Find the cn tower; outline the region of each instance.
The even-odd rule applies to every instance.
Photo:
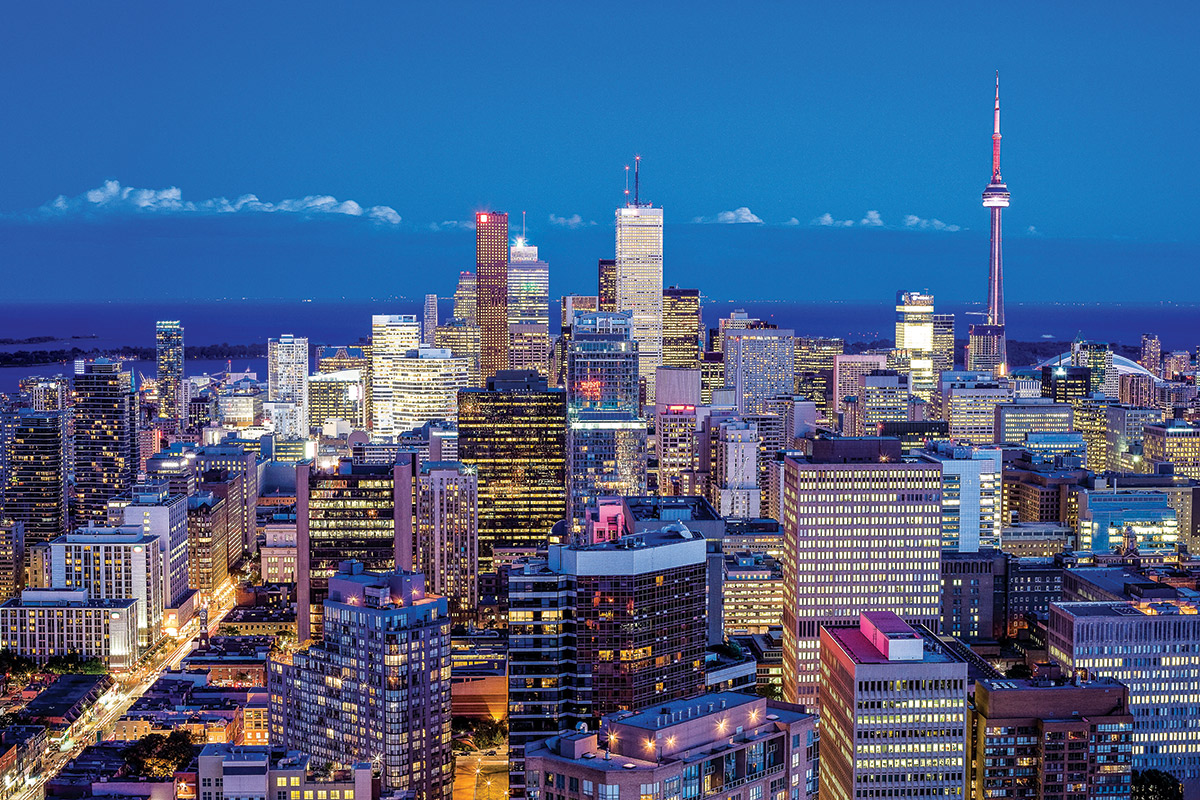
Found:
[[[1001,143],[1000,120],[999,81],[997,72],[994,111],[993,151],[991,180],[982,194],[983,207],[991,209],[991,227],[986,324],[971,326],[968,348],[968,369],[993,372],[997,376],[1006,375],[1008,370],[1006,348],[1002,255],[1002,209],[1009,206],[1010,194],[1000,172],[1000,149]]]

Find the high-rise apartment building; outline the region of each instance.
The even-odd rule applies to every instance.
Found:
[[[945,371],[952,371],[955,366],[955,316],[951,314],[933,314],[932,318],[933,332],[933,365],[934,383],[936,384],[938,375]]]
[[[812,455],[785,459],[783,502],[784,547],[782,557],[785,597],[783,623],[784,697],[791,702],[816,703],[819,670],[818,637],[819,628],[853,622],[863,610],[892,611],[910,622],[936,628],[940,617],[940,558],[942,535],[942,472],[939,464],[902,462],[898,439],[819,438],[812,441]]]
[[[510,248],[510,259],[508,273],[508,292],[509,370],[534,370],[548,376],[550,356],[549,315],[550,317],[548,263],[539,259],[537,247],[524,244],[519,244]]]
[[[637,347],[639,379],[645,384],[646,403],[654,403],[655,371],[663,362],[663,208],[641,203],[636,194],[634,201],[616,211],[615,275],[616,281],[616,311],[630,312],[630,337]]]
[[[792,393],[794,388],[795,359],[794,334],[793,330],[773,329],[728,330],[724,335],[723,351],[725,368],[724,385],[734,390],[738,413],[743,414],[759,413],[768,399]]]
[[[135,525],[146,535],[160,538],[163,563],[160,573],[163,581],[162,604],[165,609],[178,608],[186,599],[189,593],[188,570],[188,533],[186,496],[172,490],[168,482],[160,480],[148,480],[134,485],[129,493],[109,501],[108,525]],[[241,542],[239,538],[234,554],[234,564],[241,560]]]
[[[45,542],[68,532],[68,479],[69,467],[66,454],[66,428],[63,411],[40,411],[22,408],[13,411],[12,437],[9,443],[9,463],[4,510],[5,516],[24,525],[26,545],[32,545]]]
[[[413,468],[408,456],[404,454],[398,464],[354,464],[343,458],[336,468],[325,470],[315,468],[309,461],[297,465],[297,619],[299,641],[322,638],[321,608],[328,591],[329,577],[337,572],[339,563],[351,558],[379,571],[412,566],[412,548]]]
[[[1157,382],[1153,376],[1135,373],[1119,374],[1118,395],[1120,403],[1143,408],[1156,408],[1158,404]]]
[[[665,530],[627,535],[615,542],[587,545],[551,545],[546,556],[518,562],[509,576],[509,676],[510,792],[523,798],[532,778],[525,770],[525,748],[531,743],[583,723],[594,729],[597,718],[618,710],[633,710],[701,694],[704,690],[704,653],[707,642],[707,576],[705,539],[678,522]]]
[[[720,422],[715,442],[710,479],[710,501],[723,518],[758,518],[761,512],[761,495],[758,466],[760,443],[757,425],[737,418]]]
[[[1075,796],[1124,800],[1130,797],[1131,744],[1134,719],[1128,706],[1128,689],[1110,678],[1079,679],[1051,678],[1038,675],[1033,679],[985,678],[975,682],[974,701],[968,713],[967,797],[973,800],[1026,797],[1047,800]]]
[[[1141,348],[1138,363],[1144,368],[1156,376],[1162,376],[1162,354],[1160,341],[1156,334],[1144,333],[1141,337]]]
[[[102,358],[92,362],[76,361],[74,383],[76,396],[74,449],[76,504],[75,525],[85,527],[90,520],[102,525],[106,521],[108,500],[131,489],[139,468],[137,434],[138,404],[131,373],[121,369],[120,364]]]
[[[433,333],[438,325],[438,298],[436,294],[426,294],[424,301],[422,327],[422,343],[428,345],[434,345]]]
[[[276,433],[289,438],[305,438],[308,433],[308,401],[309,345],[307,337],[297,337],[290,334],[283,334],[278,338],[268,339],[268,400],[273,403],[287,403],[296,407],[296,413],[287,415],[283,431],[276,427]]]
[[[382,788],[409,793],[416,800],[450,800],[452,783],[450,672],[451,662],[450,618],[446,598],[426,593],[424,576],[417,572],[369,572],[358,561],[342,561],[330,576],[322,610],[327,632],[323,642],[269,663],[268,680],[271,745],[308,754],[323,763],[376,762]]]
[[[548,540],[553,525],[567,516],[566,490],[567,436],[566,394],[562,389],[549,389],[545,378],[533,373],[501,372],[488,381],[488,388],[459,391],[458,460],[476,470],[478,483],[478,530],[480,571],[492,571],[496,551],[532,552]]]
[[[1200,727],[1193,722],[1200,717],[1200,681],[1197,677],[1197,666],[1200,662],[1200,616],[1193,602],[1162,599],[1143,602],[1067,602],[1051,604],[1047,629],[1049,657],[1061,665],[1067,673],[1112,678],[1128,687],[1128,706],[1133,715],[1132,766],[1138,770],[1159,769],[1170,773],[1184,782],[1184,797],[1196,796],[1200,789]]]
[[[334,372],[318,373],[309,377],[308,385],[309,403],[309,419],[305,422],[309,428],[319,429],[329,421],[342,420],[349,423],[353,429],[365,429],[365,381],[361,369],[351,369]]]
[[[75,653],[84,658],[98,658],[112,670],[131,669],[139,658],[137,599],[92,599],[84,589],[68,590],[42,588],[25,590],[17,597],[0,604],[0,648],[43,664],[53,655]]]
[[[458,462],[435,461],[421,465],[417,491],[416,562],[425,576],[429,591],[447,597],[451,614],[458,618],[473,615],[478,604],[478,483],[476,470]]]
[[[476,306],[475,319],[481,333],[481,374],[484,379],[491,378],[497,371],[509,368],[508,286],[509,258],[508,213],[481,212],[476,214]]]
[[[583,314],[573,327],[566,374],[568,429],[568,493],[570,518],[579,522],[589,501],[601,495],[642,495],[646,490],[647,440],[646,424],[639,416],[639,380],[641,365],[637,344],[631,340],[633,329],[631,315],[627,312]]]
[[[697,467],[697,438],[698,408],[701,404],[701,376],[699,368],[664,367],[658,369],[656,380],[655,429],[658,461],[657,484],[659,493],[663,495],[681,495],[684,475]]]
[[[701,331],[702,327],[700,293],[698,289],[683,289],[676,287],[671,287],[664,290],[663,307],[663,365],[668,367],[693,368],[698,366],[701,349]]]
[[[0,515],[0,602],[18,596],[25,586],[25,544],[23,523],[8,519]]]
[[[210,598],[221,591],[229,576],[229,518],[228,511],[231,504],[211,492],[199,492],[187,498],[188,585],[204,598]]]
[[[1091,342],[1078,339],[1072,343],[1072,364],[1076,367],[1087,368],[1089,372],[1089,388],[1086,394],[1099,393],[1115,399],[1119,392],[1119,377],[1114,365],[1114,354],[1110,345],[1106,343]]]
[[[966,775],[965,733],[967,718],[967,661],[948,648],[928,628],[914,627],[890,611],[863,611],[856,627],[820,627],[821,797],[836,800],[895,797],[962,797]]]
[[[157,321],[156,326],[156,380],[159,403],[158,415],[160,419],[170,419],[179,420],[185,400],[183,393],[184,365],[184,330],[179,321]]]
[[[141,647],[148,648],[161,639],[164,607],[163,544],[159,536],[145,534],[139,526],[123,526],[118,528],[100,527],[82,528],[50,542],[51,588],[67,590],[84,590],[90,599],[136,599],[138,640]]]
[[[928,402],[936,386],[934,324],[934,296],[926,292],[897,292],[896,303],[895,348],[908,351],[910,360],[909,375],[912,394]]]

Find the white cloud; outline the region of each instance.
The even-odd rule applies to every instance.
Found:
[[[473,219],[464,221],[452,220],[446,220],[439,223],[430,223],[429,229],[435,232],[440,231],[461,229],[472,230],[476,229],[476,224]]]
[[[843,220],[835,219],[828,211],[812,221],[813,225],[829,227],[847,227],[855,225],[853,220]]]
[[[910,214],[905,216],[904,221],[904,226],[910,229],[954,232],[962,230],[959,225],[945,223],[937,219],[925,219]]]
[[[714,217],[706,217],[700,216],[693,218],[692,223],[741,224],[739,223],[762,224],[763,220],[751,211],[748,207],[743,206],[732,210],[721,211]]]
[[[550,224],[574,230],[582,227],[595,225],[595,221],[586,221],[577,213],[568,217],[560,216],[550,213],[549,218]]]
[[[146,189],[122,186],[117,180],[107,180],[102,186],[72,197],[61,195],[39,208],[37,212],[46,217],[88,216],[134,214],[185,215],[209,215],[251,213],[278,213],[314,217],[326,215],[337,215],[364,218],[383,225],[398,225],[402,218],[393,208],[383,205],[364,207],[352,200],[340,201],[329,195],[316,195],[293,199],[286,199],[273,203],[260,200],[255,194],[245,194],[233,200],[221,197],[197,201],[183,200],[180,188]]]
[[[882,227],[884,224],[879,212],[875,210],[868,210],[865,217],[858,223],[861,225],[871,227]]]
[[[782,224],[786,226],[799,226],[800,222],[797,217],[792,217]]]
[[[1031,235],[1038,235],[1039,233],[1035,226],[1031,225],[1027,227],[1027,233]]]

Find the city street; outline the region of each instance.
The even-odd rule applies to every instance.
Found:
[[[508,750],[506,746],[502,746],[468,754],[456,756],[455,780],[453,787],[453,800],[502,800],[508,796]],[[495,756],[486,754],[495,751]]]

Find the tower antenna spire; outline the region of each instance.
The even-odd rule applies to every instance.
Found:
[[[635,207],[640,205],[639,178],[640,155],[635,155],[635,179],[634,202]]]
[[[525,242],[526,238],[526,211],[522,210],[522,242]]]
[[[624,169],[625,173],[625,188],[624,193],[626,202],[628,205],[629,196],[630,192],[629,187],[629,166],[625,165]]]
[[[1000,144],[1001,140],[1000,125],[999,73],[997,69],[996,74],[996,81],[994,115],[993,150],[993,177],[1000,176]]]

